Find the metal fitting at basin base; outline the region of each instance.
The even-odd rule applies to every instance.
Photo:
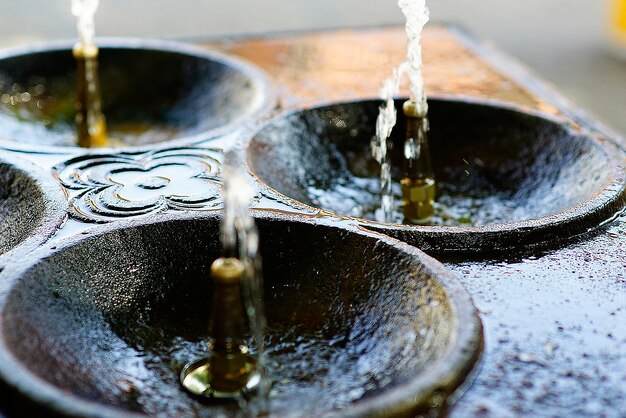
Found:
[[[410,118],[425,119],[427,115],[427,105],[419,106],[418,103],[412,100],[406,100],[403,104],[403,112],[406,117]]]
[[[401,181],[403,201],[403,210],[405,219],[409,222],[416,223],[427,220],[434,212],[434,204],[436,189],[434,178],[416,179],[405,178]]]
[[[235,399],[255,392],[260,382],[260,375],[256,370],[256,363],[253,357],[244,353],[242,356],[238,356],[238,366],[236,371],[239,377],[245,376],[245,379],[228,379],[221,381],[228,384],[220,386],[219,379],[216,379],[216,372],[215,367],[217,363],[232,365],[236,364],[233,358],[222,358],[218,360],[214,356],[197,360],[185,366],[182,371],[180,377],[183,387],[188,391],[194,395],[207,398],[226,401]]]
[[[212,313],[211,338],[208,357],[197,360],[185,366],[181,373],[180,378],[182,385],[190,392],[195,395],[209,398],[222,399],[233,399],[255,390],[260,382],[260,377],[256,367],[256,359],[252,356],[244,342],[244,336],[245,318],[240,293],[240,284],[245,272],[244,264],[240,260],[233,258],[219,258],[211,265],[211,275],[214,285]]]
[[[401,182],[405,222],[412,223],[423,223],[434,214],[435,187],[435,181],[431,164],[427,132],[429,128],[426,115],[427,107],[420,107],[415,101],[407,100],[403,105],[403,111],[407,119],[405,142],[404,146],[405,168],[405,177]]]

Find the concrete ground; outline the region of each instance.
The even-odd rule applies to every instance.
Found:
[[[536,73],[556,86],[579,105],[626,134],[626,59],[620,60],[607,51],[607,36],[609,0],[430,0],[431,20],[456,23],[466,28],[480,38],[488,40],[526,64]],[[374,25],[402,23],[402,16],[394,0],[250,0],[103,0],[97,16],[97,35],[161,37],[191,37],[222,34]],[[69,38],[75,36],[74,21],[69,12],[70,1],[20,0],[0,2],[0,46],[22,44],[38,40]]]

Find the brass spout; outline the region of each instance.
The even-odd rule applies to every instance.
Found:
[[[255,389],[259,382],[255,358],[249,354],[249,350],[244,341],[245,319],[240,293],[240,285],[245,273],[244,263],[235,258],[219,258],[211,265],[211,276],[214,283],[214,290],[210,332],[209,353],[208,357],[188,364],[181,373],[181,382],[186,389],[196,395],[212,398],[232,399]]]
[[[79,146],[88,148],[106,146],[108,140],[107,136],[106,121],[102,112],[102,108],[98,72],[98,57],[99,51],[97,47],[92,45],[86,46],[78,42],[73,49],[73,55],[77,62],[76,85],[77,94],[76,103],[76,115],[75,120],[77,131],[77,141]]]
[[[422,223],[434,214],[435,188],[435,180],[431,165],[427,133],[429,128],[425,109],[420,109],[414,101],[408,100],[403,104],[403,111],[407,119],[406,137],[404,146],[405,168],[405,178],[401,181],[403,200],[403,209],[405,221],[411,223]]]

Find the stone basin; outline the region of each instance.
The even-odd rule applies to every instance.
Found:
[[[35,245],[39,244],[52,235],[64,218],[67,204],[58,184],[52,180],[52,176],[46,176],[42,170],[23,160],[5,155],[0,158],[0,255],[4,254],[21,244],[28,246],[28,243]]]
[[[187,144],[231,132],[248,119],[268,109],[272,99],[265,76],[254,67],[238,59],[181,43],[132,39],[101,39],[99,43],[99,71],[103,105],[109,136],[116,139],[112,144],[117,147],[138,147],[156,143]],[[74,115],[76,64],[71,51],[72,44],[64,42],[0,52],[0,138],[6,147],[39,151],[43,149],[76,146]]]
[[[160,416],[214,416],[219,413],[234,413],[237,406],[230,404],[210,405],[190,397],[179,384],[178,375],[185,362],[202,354],[207,340],[211,287],[208,277],[209,264],[220,255],[218,215],[163,216],[156,223],[121,222],[93,229],[89,236],[71,238],[57,245],[45,247],[14,269],[0,274],[0,376],[3,406],[26,415],[99,416],[151,415]],[[264,267],[269,363],[274,383],[270,409],[273,416],[412,416],[430,411],[437,415],[458,395],[450,396],[464,382],[477,361],[482,348],[481,324],[466,290],[438,262],[404,243],[348,225],[333,226],[294,217],[264,213],[258,218]]]
[[[357,219],[366,227],[383,232],[431,252],[506,251],[510,249],[545,244],[551,245],[594,228],[614,216],[623,208],[626,198],[623,154],[608,140],[590,135],[570,123],[541,114],[497,103],[449,99],[432,99],[429,106],[431,156],[437,182],[438,209],[431,225],[402,225],[402,210],[393,223],[376,222],[375,210],[379,205],[379,166],[370,156],[370,140],[373,135],[380,101],[369,101],[340,103],[288,113],[265,124],[250,142],[247,157],[249,167],[259,180],[279,194],[305,205]],[[392,134],[396,202],[400,202],[401,155],[404,138],[405,120],[400,110],[398,124]],[[395,108],[401,109],[403,100],[398,100]]]

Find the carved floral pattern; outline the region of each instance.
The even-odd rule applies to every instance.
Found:
[[[152,151],[80,156],[58,165],[53,169],[58,179],[70,194],[70,214],[83,221],[92,222],[108,222],[122,218],[140,217],[168,210],[216,210],[223,206],[220,172],[223,151],[218,149],[185,147]]]

